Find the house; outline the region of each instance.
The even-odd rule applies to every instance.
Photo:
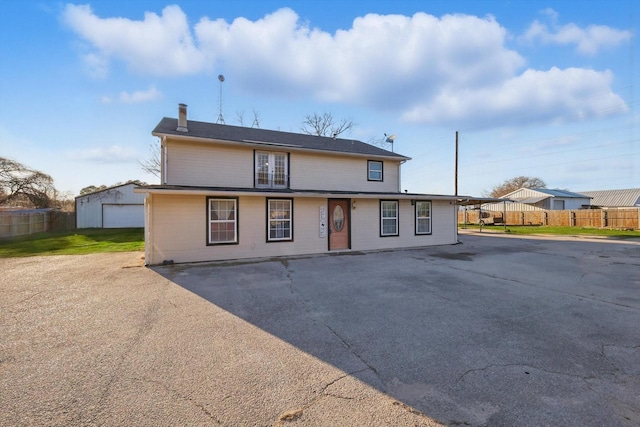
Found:
[[[187,120],[187,106],[180,103],[178,119],[164,117],[152,132],[161,141],[161,184],[141,187],[135,190],[145,195],[145,242],[147,264],[235,259],[413,247],[457,243],[456,196],[401,193],[401,165],[410,158],[356,140],[308,135]]]
[[[506,203],[506,210],[511,211],[544,210],[573,210],[589,208],[590,204],[590,197],[586,195],[563,190],[540,188],[521,188],[501,197],[503,199],[509,199],[515,203]],[[486,208],[490,210],[502,210],[503,208],[502,204],[498,204],[495,209],[491,206]]]
[[[591,203],[592,206],[603,208],[635,208],[640,207],[640,188],[634,188],[630,189],[609,190],[593,191],[587,191],[580,193],[592,198]]]
[[[144,194],[135,193],[134,189],[140,185],[136,182],[130,182],[75,197],[76,221],[77,228],[111,228],[144,227]]]

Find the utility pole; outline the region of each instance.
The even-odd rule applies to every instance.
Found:
[[[454,195],[457,196],[458,194],[458,131],[456,131],[455,134],[455,170],[454,187],[454,191],[455,191]]]

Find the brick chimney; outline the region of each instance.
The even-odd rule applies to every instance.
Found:
[[[182,132],[188,132],[187,123],[187,105],[180,102],[179,107],[178,122],[178,126],[176,130]]]

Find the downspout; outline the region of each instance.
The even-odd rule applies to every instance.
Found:
[[[458,236],[458,217],[459,207],[457,197],[454,201],[450,202],[453,206],[454,226],[454,241],[455,243],[459,243]]]
[[[152,210],[152,194],[148,192],[145,198],[145,265],[149,266],[153,264],[152,253],[153,255],[152,228],[153,221]]]
[[[168,172],[167,168],[168,164],[168,148],[166,144],[166,136],[163,136],[161,140],[161,183],[165,185],[167,184],[167,176]]]
[[[403,164],[408,160],[402,160],[399,162],[398,173],[398,192],[401,193],[402,193],[401,179],[401,165]]]

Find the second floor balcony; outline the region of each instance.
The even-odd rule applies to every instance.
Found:
[[[254,179],[254,184],[256,188],[289,188],[289,176],[283,172],[256,172]]]

